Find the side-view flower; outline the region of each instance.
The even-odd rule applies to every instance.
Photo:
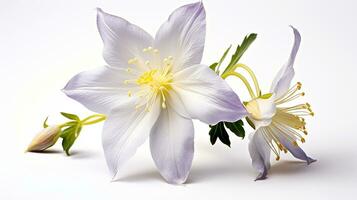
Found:
[[[307,135],[304,116],[314,116],[309,103],[298,104],[291,107],[288,103],[306,94],[301,91],[301,83],[299,82],[290,87],[295,72],[293,66],[300,44],[301,38],[300,33],[293,27],[295,41],[289,58],[286,64],[280,69],[273,82],[271,88],[270,93],[256,96],[251,100],[245,104],[245,106],[249,114],[247,118],[248,122],[254,127],[255,131],[250,137],[249,148],[249,152],[252,159],[252,165],[259,173],[256,180],[265,179],[270,167],[270,153],[271,151],[275,154],[276,160],[280,160],[280,151],[286,152],[289,151],[294,157],[305,161],[309,164],[317,160],[315,160],[307,156],[305,152],[299,147],[298,142],[305,143],[303,135]]]
[[[103,56],[107,65],[98,69],[83,72],[73,77],[68,83],[63,90],[65,94],[81,103],[89,109],[95,112],[104,114],[108,117],[104,125],[102,137],[104,150],[107,163],[114,180],[118,178],[121,167],[129,158],[133,156],[137,148],[150,136],[150,148],[153,159],[162,176],[170,183],[183,183],[187,178],[192,163],[194,148],[194,133],[192,119],[197,119],[208,124],[215,124],[221,121],[235,122],[247,114],[238,97],[223,79],[218,76],[208,66],[200,64],[204,47],[206,27],[205,12],[202,2],[181,6],[173,12],[168,19],[159,29],[154,38],[140,28],[119,17],[111,15],[99,9],[97,15],[97,25],[104,44]]]

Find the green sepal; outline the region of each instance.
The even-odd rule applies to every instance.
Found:
[[[266,93],[268,94],[261,95],[260,98],[263,99],[268,99],[274,94],[272,93]]]
[[[256,128],[253,122],[247,117],[245,118],[248,124],[255,130]]]
[[[223,73],[227,72],[228,71],[234,71],[235,69],[234,65],[238,63],[238,62],[245,52],[254,41],[256,39],[257,35],[256,33],[253,33],[246,36],[245,37],[242,42],[241,45],[238,45],[235,52],[232,56],[231,60],[227,67],[224,71]]]
[[[214,72],[218,64],[217,62],[214,63],[209,66],[210,70],[211,68]]]
[[[235,122],[224,122],[225,126],[232,132],[237,136],[242,138],[243,140],[245,136],[245,131],[243,127],[243,125],[244,125],[242,120],[239,120]]]
[[[47,128],[48,126],[47,122],[48,118],[47,116],[43,123],[43,128]]]
[[[80,119],[77,115],[63,112],[61,112],[61,116],[62,115],[67,118],[72,120],[79,121],[80,121]]]
[[[67,127],[67,128],[62,131],[60,136],[62,139],[62,147],[65,152],[68,155],[66,156],[70,156],[70,155],[69,151],[72,146],[78,137],[80,132],[82,128],[82,125],[79,123],[72,123],[74,124]]]
[[[216,143],[217,139],[218,138],[219,138],[221,142],[229,147],[230,147],[231,143],[229,137],[229,136],[224,126],[224,122],[220,122],[217,124],[209,127],[212,129],[209,131],[210,139],[211,144],[214,145]]]

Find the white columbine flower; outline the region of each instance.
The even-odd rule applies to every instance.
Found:
[[[204,48],[205,34],[205,11],[203,5],[199,2],[181,7],[174,11],[167,20],[160,28],[154,38],[142,29],[119,17],[108,14],[98,8],[97,21],[98,28],[104,44],[103,56],[107,66],[95,70],[82,72],[71,79],[63,91],[70,97],[78,101],[91,110],[95,112],[106,114],[108,118],[104,125],[102,138],[105,155],[107,163],[114,180],[118,178],[118,172],[123,164],[134,154],[139,146],[150,136],[150,146],[153,159],[162,176],[170,183],[183,183],[187,178],[191,166],[194,149],[194,132],[192,119],[197,119],[208,124],[215,124],[221,121],[236,121],[247,113],[238,97],[226,83],[207,66],[200,64]]]
[[[256,180],[265,179],[270,166],[270,152],[273,151],[276,156],[276,160],[280,160],[280,152],[284,150],[285,154],[288,150],[294,157],[305,161],[309,164],[315,161],[315,160],[307,156],[305,152],[299,147],[297,141],[304,143],[305,140],[301,133],[307,134],[305,126],[305,121],[303,117],[309,115],[314,115],[308,103],[291,106],[288,103],[304,95],[304,92],[300,92],[301,88],[301,83],[298,83],[291,87],[290,85],[294,75],[294,71],[293,64],[300,45],[301,37],[298,31],[292,27],[295,37],[295,41],[288,61],[278,73],[273,82],[271,88],[271,93],[259,97],[252,100],[246,104],[246,108],[249,113],[248,118],[254,125],[256,130],[251,137],[249,145],[249,150],[252,160],[253,167],[260,172]]]

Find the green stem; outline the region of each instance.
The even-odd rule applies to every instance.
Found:
[[[102,121],[106,120],[106,115],[100,114],[95,114],[93,115],[92,115],[82,120],[81,123],[84,125],[90,125],[101,122]]]
[[[234,72],[229,71],[231,72],[227,72],[221,75],[222,78],[225,79],[229,76],[234,76],[242,80],[242,81],[245,85],[248,90],[249,93],[252,99],[254,99],[256,97],[252,89],[252,88],[246,78],[241,74],[233,71]]]
[[[64,127],[73,125],[77,122],[70,121],[59,125],[59,128],[63,129],[62,128]]]
[[[256,77],[254,73],[247,65],[240,63],[239,63],[235,65],[235,68],[242,68],[246,70],[250,75],[254,83],[256,91],[256,95],[259,96],[261,95],[261,91],[259,85],[259,84]]]

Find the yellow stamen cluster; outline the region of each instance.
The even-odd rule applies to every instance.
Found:
[[[132,67],[128,67],[126,71],[131,74],[136,76],[136,78],[131,80],[125,80],[123,84],[129,84],[131,83],[140,86],[140,89],[134,93],[130,90],[128,92],[128,96],[130,97],[134,95],[138,96],[140,99],[136,106],[136,110],[145,105],[145,111],[150,111],[150,108],[159,96],[161,100],[161,104],[162,108],[166,108],[166,96],[169,95],[169,91],[171,88],[173,77],[172,69],[173,65],[173,58],[174,57],[170,56],[161,60],[159,50],[151,47],[143,48],[143,52],[148,54],[152,59],[143,61],[143,60],[136,58],[129,59],[128,63]]]
[[[305,120],[303,117],[308,115],[313,116],[314,114],[309,103],[294,105],[295,106],[282,107],[281,105],[292,101],[296,99],[301,96],[305,96],[305,93],[300,91],[302,86],[303,85],[299,82],[292,87],[280,98],[276,99],[275,103],[277,106],[277,111],[270,125],[262,129],[262,133],[266,141],[276,156],[276,160],[280,160],[280,152],[282,151],[287,152],[287,148],[281,142],[282,138],[290,143],[295,146],[298,146],[297,140],[304,144],[305,140],[301,133],[307,135],[306,124]]]

